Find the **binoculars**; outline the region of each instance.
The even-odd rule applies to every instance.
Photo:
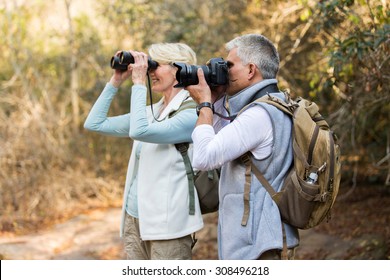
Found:
[[[134,58],[130,52],[125,51],[121,51],[118,56],[113,56],[111,59],[111,68],[114,69],[122,71],[127,71],[128,67],[129,64],[134,63]],[[148,70],[152,70],[157,68],[158,67],[158,63],[150,58],[148,58]]]

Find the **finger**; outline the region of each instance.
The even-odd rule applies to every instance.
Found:
[[[147,55],[145,53],[136,51],[131,51],[131,53],[134,58],[134,64],[138,63],[139,64],[146,64],[147,60]]]
[[[143,60],[142,56],[143,56],[141,52],[135,51],[131,51],[131,53],[134,59],[134,63],[136,63]]]
[[[203,70],[202,68],[198,68],[197,73],[200,86],[201,85],[206,84],[206,82]]]
[[[138,52],[139,56],[143,58],[144,60],[147,56],[147,54],[143,52]]]
[[[138,58],[137,57],[137,52],[132,50],[127,51],[133,56],[134,62],[133,64],[135,64]]]
[[[142,60],[146,65],[148,61],[148,57],[147,54],[146,54],[142,52],[139,54],[141,54]]]

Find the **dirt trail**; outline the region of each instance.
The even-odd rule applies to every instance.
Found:
[[[35,234],[19,236],[0,236],[0,259],[29,259],[46,260],[53,259],[72,260],[119,259],[124,259],[123,247],[118,233],[120,214],[120,208],[111,208],[113,209],[96,210],[86,214],[80,215],[63,223],[59,224],[48,230]],[[351,250],[365,248],[372,243],[379,249],[384,245],[378,243],[378,237],[368,236],[353,240],[344,240],[338,237],[317,232],[313,230],[301,231],[301,243],[296,253],[296,259],[342,259],[351,258]],[[205,215],[205,227],[197,234],[198,242],[194,249],[194,259],[217,259],[216,228],[216,214]],[[380,249],[374,259],[383,259]],[[362,255],[360,258],[365,259]]]
[[[122,247],[118,232],[120,209],[114,209],[97,210],[75,217],[48,230],[43,231],[36,234],[17,236],[8,236],[0,237],[0,256],[5,259],[36,259],[40,260],[57,259],[74,259],[78,260],[85,259],[110,259],[114,256],[125,257],[117,255],[122,253]]]

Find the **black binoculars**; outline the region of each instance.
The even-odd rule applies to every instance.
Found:
[[[111,68],[114,69],[122,71],[127,71],[128,67],[129,64],[134,63],[134,58],[130,52],[125,51],[121,51],[118,56],[113,56],[111,59]],[[157,68],[159,63],[155,61],[148,57],[148,70],[152,70]]]

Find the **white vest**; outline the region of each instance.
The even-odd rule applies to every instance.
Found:
[[[174,144],[157,144],[142,142],[142,146],[139,160],[136,159],[135,153],[140,142],[134,141],[128,167],[124,195],[122,211],[121,228],[120,232],[122,237],[124,228],[125,205],[131,184],[135,176],[134,171],[137,164],[138,166],[138,207],[140,231],[142,240],[162,240],[179,238],[190,234],[199,230],[203,227],[203,221],[199,206],[198,198],[195,190],[195,215],[189,215],[189,191],[188,182],[185,167],[182,156],[176,149]],[[167,119],[170,113],[177,110],[183,102],[188,96],[188,92],[181,90],[171,101],[161,114],[158,120]],[[149,123],[153,121],[153,117],[151,113],[150,107],[147,107],[147,114]],[[162,103],[162,99],[158,103],[153,105],[154,112],[158,112]],[[192,158],[192,146],[191,144],[188,152],[190,159]]]

